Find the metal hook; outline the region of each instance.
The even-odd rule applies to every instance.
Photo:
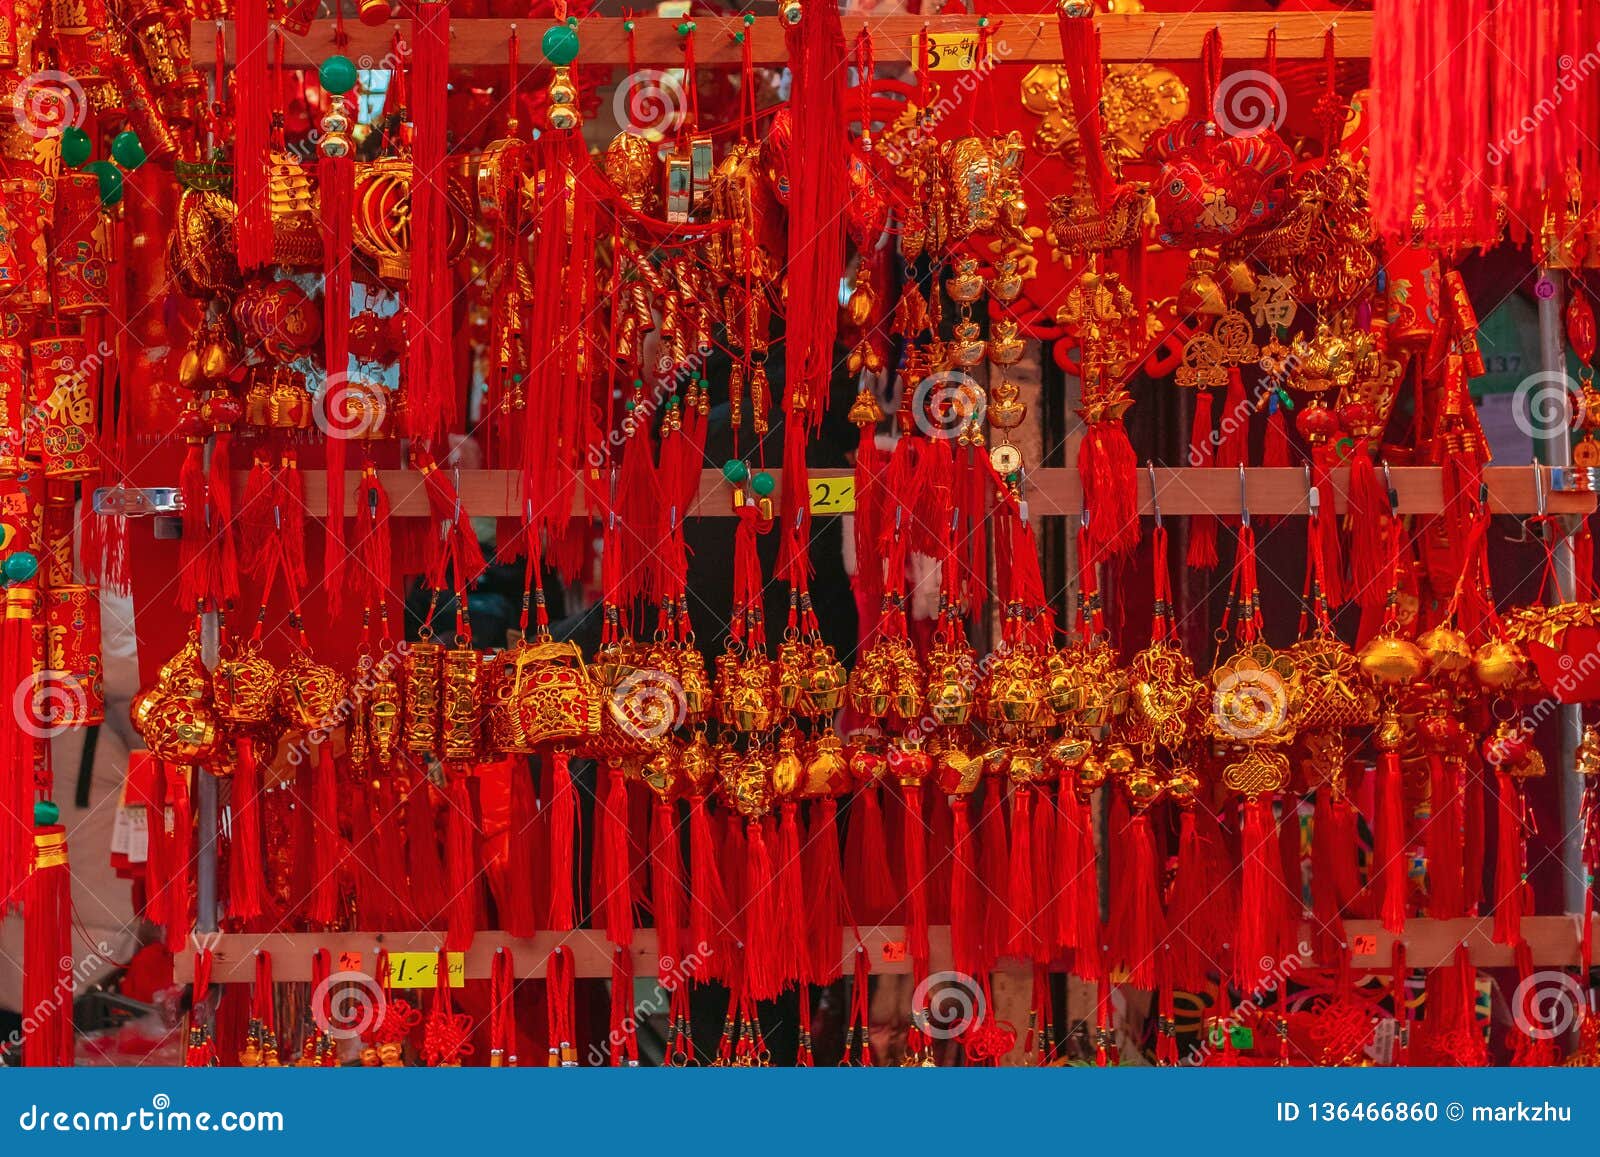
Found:
[[[1316,518],[1320,511],[1320,490],[1313,482],[1310,464],[1306,464],[1303,468],[1306,480],[1307,490],[1307,498],[1309,513],[1312,518]]]
[[[1240,511],[1241,525],[1248,528],[1251,524],[1247,501],[1246,471],[1242,462],[1238,468]]]
[[[1147,461],[1147,470],[1151,487],[1151,502],[1154,519],[1155,528],[1163,528],[1163,519],[1159,499],[1155,469],[1153,462]]]
[[[1507,542],[1522,543],[1533,541],[1544,542],[1548,531],[1547,514],[1547,500],[1541,464],[1535,459],[1532,464],[1536,505],[1536,514],[1527,518],[1518,520],[1518,531],[1516,535],[1507,537]]]
[[[1547,490],[1545,485],[1542,465],[1535,459],[1532,464],[1534,475],[1534,483],[1536,499],[1536,509],[1539,516],[1544,517],[1548,514],[1547,495]]]
[[[1391,516],[1399,516],[1398,495],[1392,480],[1390,464],[1385,458],[1381,463],[1385,488],[1390,508]]]

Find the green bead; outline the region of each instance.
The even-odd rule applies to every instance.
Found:
[[[631,20],[624,21],[624,30],[629,33],[635,32],[635,22]]]
[[[0,571],[6,580],[12,582],[24,582],[34,577],[38,570],[38,561],[35,555],[28,551],[17,551],[6,558],[0,565]]]
[[[756,17],[752,14],[746,14],[743,18],[743,22],[747,28],[755,23]]]
[[[110,148],[112,156],[124,169],[131,170],[137,169],[146,161],[147,155],[136,133],[129,131],[123,131],[113,138]]]
[[[990,22],[988,17],[980,17],[978,21],[978,27],[983,28],[988,27]]]
[[[681,398],[675,394],[670,396],[667,403],[669,408],[678,408],[681,404]]]
[[[81,128],[75,126],[64,129],[60,137],[60,153],[62,162],[70,168],[77,169],[90,159],[93,149],[92,141],[88,133]]]
[[[730,459],[722,466],[722,472],[726,481],[733,484],[742,483],[749,475],[749,469],[746,463],[738,459]]]
[[[60,809],[54,802],[47,800],[40,800],[34,802],[34,824],[38,827],[56,826],[60,819]]]
[[[625,410],[631,413],[637,408],[637,402],[631,399],[625,402]]]
[[[633,389],[642,389],[644,385],[642,378],[636,378],[632,380]]]
[[[744,44],[747,35],[742,31],[741,31],[734,34],[734,39],[736,43]]]
[[[98,179],[100,198],[104,206],[116,205],[123,197],[123,174],[112,162],[101,160],[90,162],[84,166],[84,171],[93,173]]]
[[[345,94],[356,86],[358,79],[357,65],[347,57],[342,55],[332,55],[324,60],[319,68],[319,80],[322,87],[331,94],[336,96]]]
[[[541,51],[546,60],[554,66],[563,67],[572,63],[579,53],[580,43],[576,30],[570,25],[556,25],[546,30],[541,39]]]
[[[752,488],[756,494],[763,497],[770,496],[776,488],[776,480],[770,473],[763,471],[756,475],[752,482]]]

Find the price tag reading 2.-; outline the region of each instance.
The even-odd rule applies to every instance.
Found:
[[[854,512],[856,508],[855,481],[849,477],[809,479],[811,513],[816,514],[836,515]]]
[[[925,67],[930,71],[970,71],[975,67],[979,38],[977,31],[928,32],[925,37],[914,37],[911,58],[915,70],[919,71]],[[918,48],[925,40],[925,51],[919,54]]]
[[[432,988],[436,985],[437,952],[394,952],[389,955],[389,986],[396,989],[423,989]],[[452,952],[447,954],[447,963],[450,987],[455,988],[465,987],[464,952]]]

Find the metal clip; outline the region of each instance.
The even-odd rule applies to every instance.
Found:
[[[1398,494],[1392,480],[1390,465],[1385,458],[1381,463],[1386,493],[1390,509],[1391,516],[1399,516]]]
[[[1240,511],[1241,527],[1247,527],[1251,525],[1247,501],[1247,479],[1245,467],[1241,462],[1238,468]]]
[[[1163,528],[1163,519],[1160,505],[1155,468],[1152,462],[1147,462],[1147,471],[1151,488],[1151,504],[1155,528]]]
[[[1305,465],[1304,470],[1307,487],[1307,499],[1310,518],[1317,518],[1320,512],[1320,489],[1312,482],[1312,474],[1310,465]]]
[[[93,509],[96,514],[129,517],[142,517],[156,515],[181,514],[184,509],[183,495],[179,489],[166,487],[140,488],[136,487],[113,486],[94,489],[92,500]]]

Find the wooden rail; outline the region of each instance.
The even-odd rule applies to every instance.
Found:
[[[1301,12],[1253,13],[1206,12],[1098,15],[1103,60],[1109,63],[1200,59],[1203,37],[1213,28],[1220,29],[1227,59],[1235,64],[1264,60],[1268,34],[1276,28],[1279,59],[1320,59],[1327,29],[1334,28],[1336,56],[1352,60],[1370,57],[1374,24],[1372,13]],[[580,53],[576,64],[627,64],[631,36],[636,64],[642,67],[681,67],[684,53],[678,20],[639,16],[630,35],[621,17],[590,17],[579,19]],[[742,51],[733,34],[743,31],[749,38],[756,66],[782,65],[787,61],[782,20],[775,16],[759,17],[747,28],[741,17],[696,16],[695,57],[698,66],[735,66]],[[457,19],[451,22],[451,64],[458,67],[504,67],[511,29],[518,29],[524,62],[538,63],[538,40],[550,22],[538,20]],[[977,15],[845,15],[843,23],[847,44],[864,28],[871,33],[878,63],[900,63],[912,59],[920,33],[976,33]],[[991,16],[993,58],[1003,63],[1048,63],[1062,60],[1055,12]],[[343,52],[363,67],[392,68],[385,58],[404,57],[409,49],[395,51],[394,37],[407,38],[410,23],[401,19],[373,29],[352,20],[346,22],[348,41]],[[285,62],[313,67],[335,51],[333,21],[315,21],[305,37],[285,36]],[[191,29],[191,54],[198,65],[214,64],[217,23],[196,19]],[[222,22],[227,63],[234,63],[234,41],[232,21]]]
[[[270,952],[275,981],[309,981],[313,952],[326,947],[336,962],[342,958],[357,971],[374,967],[378,948],[396,952],[437,952],[443,941],[442,931],[404,931],[196,935],[194,946],[213,949],[213,982],[242,983],[253,979],[255,951]],[[543,978],[550,952],[559,944],[571,948],[578,977],[610,977],[614,950],[602,932],[542,933],[530,939],[513,938],[497,932],[478,933],[463,960],[467,979],[487,979],[497,949],[509,948],[518,978]],[[1419,918],[1408,921],[1404,936],[1408,967],[1426,969],[1450,963],[1458,946],[1466,945],[1477,968],[1512,967],[1513,949],[1492,942],[1493,918],[1440,920]],[[1581,916],[1526,917],[1522,927],[1537,967],[1566,968],[1580,964]],[[1344,925],[1357,968],[1387,970],[1395,937],[1375,921],[1349,920]],[[904,953],[904,927],[891,925],[862,929],[860,945],[869,955],[875,974],[899,974],[911,971]],[[654,976],[657,964],[654,929],[637,930],[632,951],[634,976]],[[931,971],[951,968],[949,926],[930,927]],[[182,984],[192,980],[194,951],[177,953],[177,979]],[[841,960],[848,963],[858,944],[854,933],[846,929],[841,942]],[[1333,966],[1336,961],[1307,959],[1305,965]],[[1012,960],[1001,965],[1024,971],[1026,964]]]
[[[1154,514],[1153,493],[1164,515],[1237,515],[1240,511],[1240,487],[1236,469],[1155,467],[1153,488],[1149,470],[1139,470],[1139,503],[1142,514]],[[1251,514],[1307,514],[1307,484],[1302,468],[1258,467],[1246,469],[1245,501]],[[459,475],[463,507],[475,516],[521,517],[518,473],[508,470],[462,470]],[[1042,469],[1027,472],[1024,493],[1033,516],[1077,516],[1082,508],[1082,487],[1076,469]],[[1486,467],[1484,475],[1491,512],[1501,514],[1534,515],[1538,510],[1533,468],[1529,466]],[[1409,514],[1438,512],[1444,506],[1440,469],[1433,467],[1394,467],[1390,473],[1400,512]],[[380,470],[395,516],[425,516],[429,512],[420,473],[410,470]],[[731,489],[718,470],[703,470],[698,494],[686,517],[731,516]],[[1586,514],[1596,509],[1595,494],[1580,492],[1549,493],[1550,471],[1543,472],[1549,514]],[[316,518],[327,514],[324,471],[305,470],[308,513]],[[1325,511],[1330,500],[1338,514],[1347,509],[1348,469],[1333,471],[1330,495],[1322,495]],[[851,480],[850,470],[819,469],[809,472],[813,480]],[[346,472],[347,512],[353,512],[359,470]],[[235,473],[235,495],[242,495],[245,472]],[[588,513],[580,493],[573,513]],[[771,470],[779,485],[774,501],[781,495],[782,471]]]

